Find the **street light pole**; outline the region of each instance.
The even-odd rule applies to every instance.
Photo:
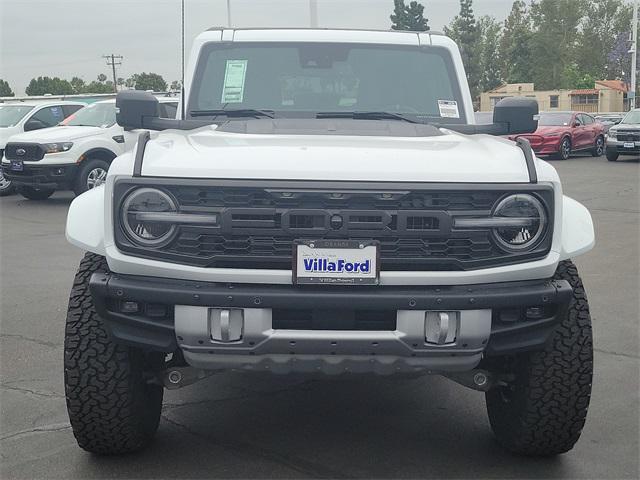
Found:
[[[638,0],[634,0],[633,20],[632,29],[632,45],[629,53],[632,55],[631,78],[631,86],[629,94],[630,104],[630,109],[635,108],[636,104],[635,100],[636,96],[637,74],[637,48],[638,14]]]

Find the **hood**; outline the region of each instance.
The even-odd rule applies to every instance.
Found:
[[[48,128],[17,134],[11,137],[11,142],[40,143],[71,141],[86,137],[103,133],[105,130],[99,127],[87,126],[56,126]]]
[[[624,124],[620,123],[615,125],[611,125],[611,130],[616,130],[614,131],[623,130],[640,130],[640,124]]]
[[[20,127],[16,126],[11,127],[0,127],[0,149],[4,149],[9,138],[16,134],[16,133],[20,132]]]
[[[355,181],[438,182],[482,183],[491,182],[529,182],[524,154],[509,140],[483,135],[468,136],[444,130],[443,135],[422,137],[347,136],[343,135],[242,134],[216,131],[215,127],[205,127],[189,132],[165,131],[155,135],[146,147],[141,175],[164,177],[247,179]]]

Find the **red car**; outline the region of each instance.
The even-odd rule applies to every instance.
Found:
[[[569,158],[572,152],[583,151],[590,151],[593,156],[600,156],[604,154],[605,138],[605,126],[589,114],[581,112],[541,112],[538,129],[532,134],[514,136],[509,138],[513,140],[518,137],[523,137],[529,140],[535,153],[539,155],[551,155],[558,159],[565,160]]]

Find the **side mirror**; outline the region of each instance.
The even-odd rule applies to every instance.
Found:
[[[159,103],[156,97],[146,91],[127,90],[118,93],[116,97],[116,122],[126,130],[148,128],[149,123],[155,118],[159,118],[160,114]]]
[[[47,125],[40,121],[36,119],[30,119],[25,123],[24,127],[24,131],[26,132],[40,129],[48,127],[47,126]]]
[[[512,135],[533,133],[538,129],[538,121],[539,107],[537,101],[534,99],[522,97],[509,97],[501,100],[495,105],[493,119],[493,124],[502,126],[500,135]]]

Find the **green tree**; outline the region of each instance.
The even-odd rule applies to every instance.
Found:
[[[407,6],[404,0],[394,0],[394,12],[390,17],[392,24],[392,29],[397,30],[420,31],[429,31],[428,19],[424,18],[424,6],[416,1],[411,1]]]
[[[502,52],[503,64],[502,76],[507,83],[522,83],[531,82],[532,77],[531,56],[531,50],[532,30],[530,17],[525,2],[521,0],[516,0],[513,4],[511,12],[505,21],[503,32],[500,45],[500,51]]]
[[[84,80],[82,78],[78,77],[74,77],[69,81],[73,88],[74,92],[74,93],[79,94],[84,93],[86,85]]]
[[[575,59],[578,70],[597,79],[615,78],[610,76],[608,61],[608,55],[613,50],[619,35],[624,32],[629,32],[632,14],[632,6],[621,0],[587,0],[585,8],[585,13],[580,31],[578,35]]]
[[[531,41],[532,80],[540,90],[563,88],[570,82],[566,73],[575,58],[579,27],[584,13],[586,0],[539,0],[531,4],[531,15],[534,31]]]
[[[479,51],[481,47],[480,42],[480,33],[473,11],[472,4],[472,0],[460,0],[460,12],[453,20],[449,26],[444,28],[445,34],[454,40],[459,46],[465,68],[470,90],[474,98],[478,96],[480,92],[479,88],[480,82],[480,70]]]
[[[25,90],[26,94],[30,96],[50,94],[53,95],[66,95],[73,94],[74,90],[69,81],[55,77],[51,78],[46,76],[44,77],[40,76],[40,77],[32,79]]]
[[[177,91],[181,89],[181,81],[177,80],[173,80],[170,86],[170,90],[175,91]]]
[[[97,78],[98,82],[103,83],[107,80],[107,76],[104,74],[102,73],[97,76]]]
[[[15,96],[14,92],[12,90],[9,85],[7,81],[0,79],[0,97],[11,97]]]
[[[126,87],[131,89],[135,87],[138,75],[136,73],[125,80],[125,85]]]
[[[125,79],[121,77],[118,77],[116,83],[120,90],[121,89],[125,86]]]
[[[111,81],[103,82],[97,81],[93,81],[85,86],[82,93],[95,94],[114,93],[113,82]]]
[[[479,20],[478,24],[481,40],[480,48],[479,67],[480,74],[479,83],[479,87],[482,92],[491,90],[497,87],[503,83],[501,50],[500,48],[502,33],[502,25],[492,17],[488,16],[484,16]]]
[[[157,92],[166,91],[167,89],[167,84],[161,75],[154,73],[146,73],[145,72],[138,74],[134,75],[135,79],[135,90],[152,90]]]

